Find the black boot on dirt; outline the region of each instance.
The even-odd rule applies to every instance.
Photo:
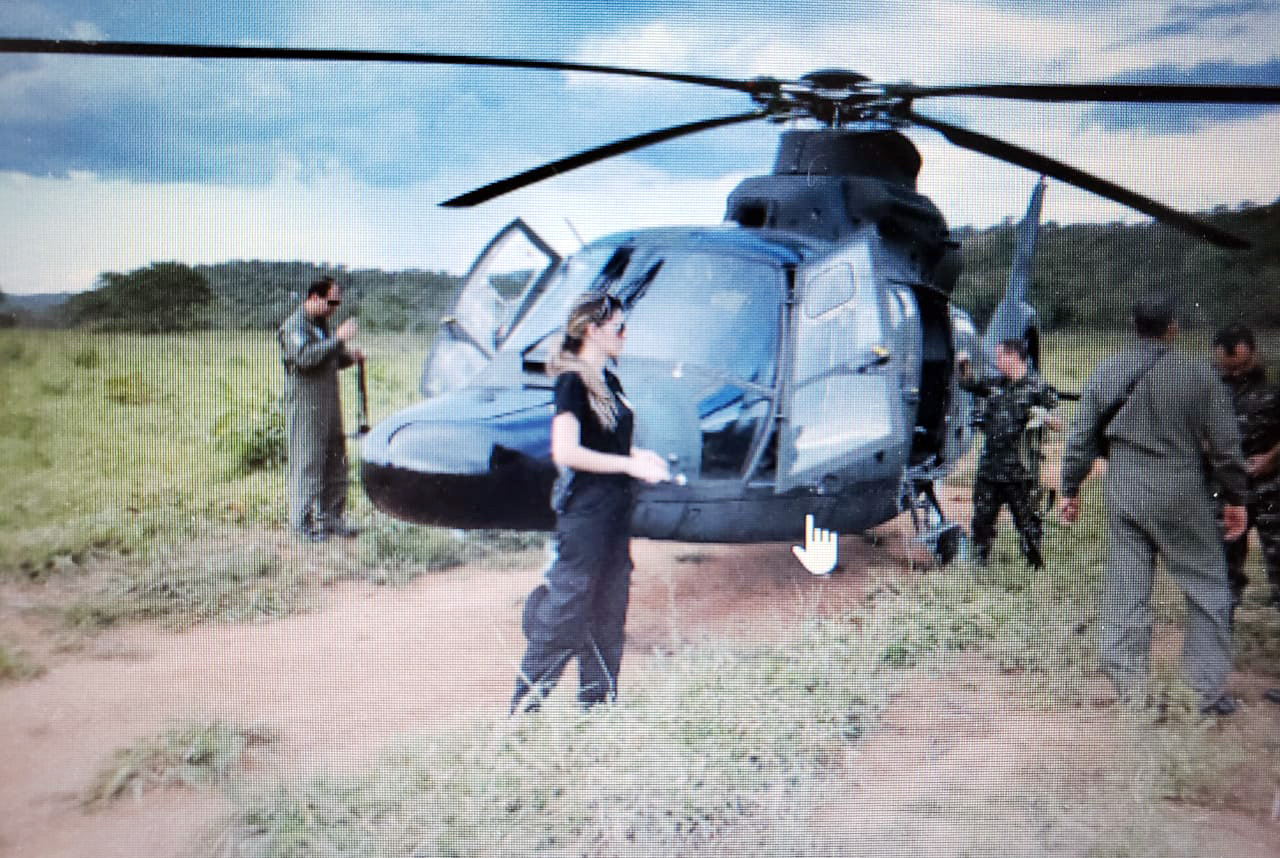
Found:
[[[1231,697],[1224,694],[1215,701],[1211,703],[1203,705],[1200,710],[1202,715],[1223,717],[1232,715],[1238,708],[1238,701]]]

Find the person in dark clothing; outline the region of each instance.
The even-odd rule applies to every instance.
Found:
[[[352,536],[356,530],[343,519],[349,478],[339,393],[338,372],[363,359],[363,353],[349,344],[357,333],[357,322],[348,318],[331,335],[328,322],[341,303],[341,288],[333,278],[320,278],[311,284],[303,304],[285,320],[276,333],[286,374],[284,401],[286,418],[289,509],[289,522],[303,538],[319,542],[332,535]]]
[[[1215,363],[1230,393],[1241,436],[1241,445],[1248,477],[1248,527],[1256,528],[1270,589],[1269,598],[1273,606],[1280,607],[1280,387],[1268,379],[1266,371],[1259,361],[1254,332],[1241,324],[1221,329],[1213,339]],[[1244,568],[1248,553],[1247,531],[1241,538],[1226,543],[1227,564],[1234,604],[1239,604],[1248,581]]]
[[[605,367],[622,352],[626,325],[618,299],[597,291],[579,298],[570,311],[561,348],[548,367],[555,380],[555,413],[551,429],[551,455],[560,472],[551,500],[556,512],[555,557],[542,582],[526,599],[521,623],[528,642],[511,702],[512,713],[537,709],[570,661],[577,658],[580,674],[579,702],[585,707],[616,699],[632,564],[629,550],[633,479],[655,484],[670,478],[666,463],[656,453],[631,446],[634,416],[616,376]]]
[[[958,355],[960,388],[986,400],[979,417],[985,440],[973,485],[972,539],[976,562],[983,565],[987,562],[996,531],[996,523],[1001,507],[1007,504],[1021,538],[1021,548],[1029,564],[1036,568],[1042,567],[1042,521],[1034,501],[1040,462],[1025,462],[1025,436],[1030,424],[1037,423],[1055,428],[1058,421],[1049,413],[1057,404],[1057,395],[1028,364],[1028,351],[1024,339],[1014,338],[997,343],[992,357],[1001,377],[991,380],[974,378],[964,353]]]
[[[1194,360],[1170,347],[1178,332],[1173,296],[1159,289],[1140,296],[1132,309],[1136,341],[1096,367],[1086,382],[1061,460],[1061,520],[1070,525],[1080,512],[1079,490],[1099,455],[1107,458],[1105,496],[1108,515],[1108,549],[1101,602],[1100,664],[1122,698],[1137,702],[1146,698],[1152,636],[1152,596],[1157,555],[1183,592],[1187,606],[1181,663],[1187,684],[1200,694],[1202,713],[1223,716],[1235,710],[1237,702],[1225,692],[1231,664],[1230,593],[1222,542],[1238,539],[1245,530],[1247,481],[1238,432],[1227,390],[1207,362]],[[1221,503],[1221,533],[1215,517]]]

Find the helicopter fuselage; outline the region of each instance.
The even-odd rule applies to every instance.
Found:
[[[514,298],[515,319],[489,312],[496,329],[477,331],[477,308],[497,301],[501,277],[477,265],[464,287],[459,314],[442,333],[423,388],[437,394],[377,425],[363,442],[361,473],[365,491],[379,509],[404,520],[462,528],[550,529],[555,522],[547,500],[556,472],[549,456],[553,386],[545,368],[570,303],[585,290],[605,288],[622,299],[628,314],[628,346],[616,369],[638,418],[635,443],[666,456],[677,481],[638,488],[632,532],[665,540],[736,542],[793,539],[810,513],[825,528],[860,532],[901,512],[905,485],[942,474],[969,445],[968,397],[955,389],[950,368],[956,348],[974,350],[977,335],[967,316],[924,279],[910,246],[889,241],[871,220],[834,241],[783,230],[738,226],[657,229],[619,234],[594,242],[541,277],[522,272],[535,295]]]

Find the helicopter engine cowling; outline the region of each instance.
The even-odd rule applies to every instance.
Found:
[[[728,197],[725,220],[748,228],[781,229],[835,242],[846,240],[870,223],[875,225],[884,241],[901,245],[919,268],[923,279],[949,292],[959,272],[945,220],[935,205],[914,189],[921,158],[912,143],[903,135],[889,131],[855,131],[844,129],[791,130],[784,133],[772,175],[747,178]]]

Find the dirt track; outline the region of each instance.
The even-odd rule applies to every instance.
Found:
[[[82,651],[56,656],[47,675],[0,690],[0,855],[47,858],[179,856],[229,808],[217,790],[164,790],[85,813],[76,801],[111,752],[177,724],[217,719],[268,726],[279,735],[262,767],[286,775],[363,763],[399,736],[442,726],[452,718],[503,712],[522,642],[518,621],[521,598],[536,583],[544,558],[539,551],[506,558],[502,567],[480,564],[427,576],[403,588],[346,583],[323,588],[323,604],[315,612],[269,623],[206,626],[178,635],[137,627],[102,634]],[[702,546],[638,541],[623,686],[654,651],[706,638],[762,639],[787,633],[805,615],[836,613],[862,599],[872,568],[907,573],[899,522],[882,528],[879,548],[856,536],[841,540],[841,572],[824,580],[808,575],[784,545]],[[899,825],[911,819],[910,801],[947,800],[947,778],[962,780],[994,758],[1006,759],[1003,767],[1035,766],[1044,756],[1036,737],[1058,729],[1054,748],[1069,756],[1085,725],[1071,723],[1079,715],[1031,713],[1020,719],[992,719],[992,708],[1015,705],[992,701],[993,688],[943,683],[912,687],[886,714],[884,726],[865,741],[847,792],[816,808],[815,826],[839,823],[847,801],[874,811],[858,825]],[[1248,823],[1225,854],[1271,856],[1280,834]],[[949,703],[943,711],[927,702],[941,692]],[[890,786],[907,804],[886,799]]]
[[[222,719],[238,724],[262,723],[280,734],[272,749],[272,767],[299,772],[366,761],[395,738],[460,716],[502,713],[524,642],[518,625],[521,600],[538,579],[545,558],[540,551],[504,558],[502,567],[481,564],[427,576],[403,588],[347,583],[324,587],[323,605],[314,612],[268,623],[204,626],[179,635],[137,627],[108,632],[92,640],[85,651],[59,656],[45,677],[0,688],[0,855],[66,858],[179,854],[197,831],[227,809],[215,791],[166,790],[85,814],[76,800],[112,752],[176,724]],[[703,546],[635,541],[636,568],[628,626],[628,651],[623,676],[643,669],[646,654],[708,637],[764,638],[785,632],[804,615],[839,610],[860,600],[868,564],[893,564],[893,559],[857,536],[841,543],[841,574],[818,580],[803,570],[786,545]]]

